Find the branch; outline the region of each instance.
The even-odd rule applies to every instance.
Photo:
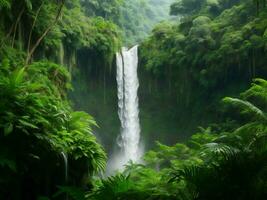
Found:
[[[42,41],[45,37],[52,29],[57,23],[62,12],[64,4],[65,4],[65,0],[62,0],[62,1],[59,7],[58,12],[56,16],[56,17],[51,25],[51,26],[48,27],[37,41],[30,51],[29,52],[26,59],[25,64],[27,66],[33,54]]]
[[[13,47],[14,39],[16,34],[16,30],[19,22],[25,10],[25,7],[23,7],[18,16],[16,20],[15,24],[12,25],[7,35],[3,38],[1,42],[0,49],[3,47],[5,39],[9,37],[13,31],[14,29],[13,42],[12,40],[12,45]]]
[[[42,6],[43,6],[44,2],[42,2],[36,13],[34,20],[32,25],[31,30],[29,34],[28,42],[27,49],[27,53],[28,55],[30,51],[30,47],[32,38],[32,33],[37,21],[37,19],[41,10]]]
[[[15,36],[16,38],[17,27],[20,20],[25,10],[25,7],[23,7],[23,8],[19,14],[18,18],[17,19],[15,24],[13,37],[12,42],[12,48],[14,46]]]

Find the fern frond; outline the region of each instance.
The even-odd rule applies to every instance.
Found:
[[[242,109],[243,111],[243,113],[247,113],[252,115],[256,117],[256,119],[261,120],[265,122],[267,122],[267,118],[265,114],[262,110],[251,103],[247,101],[236,98],[226,97],[222,100],[226,103],[228,103],[238,107]]]
[[[266,152],[267,150],[267,134],[263,134],[256,136],[251,142],[248,147],[251,150],[255,153],[259,153]]]
[[[212,169],[206,165],[189,165],[191,166],[187,166],[180,170],[174,171],[172,177],[169,181],[170,183],[173,182],[180,182],[181,180],[185,180],[191,182],[197,182],[201,177],[205,176],[205,175],[209,170],[211,173]]]
[[[258,134],[261,134],[267,131],[267,127],[263,124],[257,121],[255,122],[248,123],[242,126],[235,130],[233,134],[237,135],[241,137],[243,142],[243,147],[245,143],[247,145],[253,141],[255,137],[257,137]]]
[[[244,96],[242,97],[248,98],[255,97],[260,98],[265,102],[267,102],[267,81],[263,79],[258,78],[254,79],[251,87],[251,88],[246,91],[240,95]]]
[[[77,200],[85,200],[85,192],[80,188],[65,186],[59,186],[59,191],[55,194],[53,195],[53,199],[54,198],[64,195],[64,194],[70,197],[72,198],[70,199]]]
[[[1,7],[10,9],[11,7],[11,0],[0,0],[0,9]]]
[[[236,148],[232,147],[229,146],[225,144],[215,143],[208,143],[203,146],[203,149],[201,153],[200,154],[205,157],[209,155],[219,156],[223,156],[226,160],[227,159],[236,155],[240,150]]]
[[[130,181],[129,176],[128,176],[121,174],[117,174],[117,175],[110,177],[105,180],[102,180],[102,184],[95,192],[90,195],[89,195],[88,199],[105,200],[121,199],[118,197],[122,194],[129,193],[131,189],[132,187],[133,189],[133,183]]]
[[[246,134],[252,134],[257,132],[257,130],[261,129],[260,124],[257,122],[250,122],[252,123],[248,123],[238,128],[234,131],[234,134],[242,136],[246,136]]]
[[[233,146],[241,146],[243,141],[243,139],[240,135],[233,133],[224,133],[222,134],[213,140],[213,142],[218,143],[222,143],[227,144]]]

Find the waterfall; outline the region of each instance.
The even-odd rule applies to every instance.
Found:
[[[134,47],[128,50],[127,48],[123,48],[121,52],[116,54],[117,68],[117,77],[118,95],[118,113],[121,124],[121,131],[120,135],[117,140],[117,143],[120,148],[120,152],[113,155],[112,166],[113,170],[123,169],[123,166],[130,161],[139,162],[142,155],[142,151],[140,147],[140,134],[139,113],[138,96],[138,92],[139,82],[137,73],[138,59],[138,46],[134,46]]]
[[[63,152],[61,152],[62,157],[64,162],[64,172],[65,180],[65,184],[67,184],[68,180],[68,160],[67,155]]]

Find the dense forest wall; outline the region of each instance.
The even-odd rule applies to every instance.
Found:
[[[163,1],[153,0],[146,2],[140,0],[132,1],[119,1],[115,0],[109,1],[65,1],[62,10],[60,10],[60,5],[55,2],[41,1],[16,1],[3,1],[1,9],[1,18],[2,22],[0,27],[1,39],[1,47],[0,58],[9,59],[12,64],[25,63],[29,58],[30,62],[40,60],[49,60],[65,66],[72,75],[72,79],[74,84],[74,93],[70,93],[70,96],[76,109],[85,110],[94,115],[99,122],[100,130],[95,130],[96,132],[100,131],[106,141],[112,141],[116,140],[116,136],[119,132],[119,124],[117,115],[115,71],[114,58],[114,54],[123,45],[132,45],[138,43],[146,37],[157,22],[169,18],[169,8],[171,1]],[[110,120],[101,120],[108,115]],[[33,55],[29,55],[32,49],[34,49]],[[41,38],[40,43],[34,48]],[[43,34],[46,34],[43,39]]]
[[[141,84],[154,88],[154,94],[155,98],[166,91],[170,91],[168,96],[169,102],[167,105],[172,105],[171,109],[176,121],[177,129],[177,135],[189,135],[197,129],[197,126],[206,126],[211,123],[220,120],[223,116],[216,111],[221,110],[220,105],[220,100],[223,96],[232,95],[237,95],[241,91],[247,88],[252,79],[256,77],[266,78],[267,72],[265,65],[266,61],[266,9],[264,4],[257,5],[250,1],[192,1],[192,4],[186,1],[178,1],[171,6],[171,13],[181,15],[180,22],[176,25],[166,22],[159,25],[153,30],[153,34],[141,45],[140,55],[141,59],[142,67],[153,81],[149,84]]]
[[[1,180],[0,199],[38,199],[42,196],[52,197],[58,190],[58,185],[70,184],[83,187],[90,187],[90,177],[105,168],[106,154],[102,146],[97,142],[92,130],[96,123],[90,115],[84,112],[75,112],[71,106],[67,94],[72,88],[71,78],[78,69],[78,58],[82,52],[89,52],[93,50],[106,65],[111,62],[114,54],[120,48],[119,30],[115,24],[100,17],[91,17],[86,14],[79,1],[60,1],[34,0],[30,1],[2,0],[0,6],[0,83],[1,91],[0,95],[3,100],[0,104],[0,128],[1,146],[0,150]]]
[[[153,29],[152,35],[141,44],[139,73],[140,81],[140,111],[144,140],[158,140],[168,143],[177,139],[183,139],[195,132],[198,126],[205,126],[211,122],[219,120],[221,116],[212,112],[218,108],[220,98],[225,95],[238,94],[242,89],[246,88],[253,77],[266,77],[266,72],[264,68],[265,46],[265,11],[263,5],[259,5],[259,11],[252,1],[200,1],[189,4],[185,1],[178,1],[173,3],[170,10],[169,5],[174,1],[162,1],[152,0],[146,3],[142,1],[125,1],[121,3],[115,0],[107,4],[103,1],[80,1],[67,1],[63,9],[64,13],[42,41],[32,56],[31,60],[48,59],[67,66],[68,70],[72,73],[75,92],[70,95],[76,108],[88,111],[98,119],[101,127],[99,131],[104,137],[103,142],[113,140],[119,132],[119,124],[116,112],[116,90],[114,56],[115,52],[124,44],[130,45],[142,41],[150,32],[154,24],[164,19],[169,19]],[[2,57],[8,57],[12,61],[27,59],[28,53],[49,26],[56,18],[59,9],[58,4],[43,4],[37,1],[33,1],[29,4],[20,2],[2,7],[1,18],[3,23],[1,24],[2,44],[6,48],[1,48]],[[179,18],[172,19],[168,17],[169,9],[172,15],[179,15]],[[101,121],[106,115],[111,115],[110,120]],[[85,93],[89,96],[82,100]]]

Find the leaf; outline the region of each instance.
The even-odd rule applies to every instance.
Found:
[[[9,9],[11,8],[11,0],[0,0],[0,9],[1,7]]]
[[[266,122],[267,121],[267,117],[266,116],[264,112],[263,114],[263,111],[251,103],[247,101],[242,100],[237,98],[225,97],[223,100],[224,102],[229,103],[242,109],[247,113],[253,114],[253,115],[257,117],[257,119],[258,119],[262,120]]]
[[[9,124],[7,124],[9,125],[5,127],[4,130],[4,135],[7,136],[13,131],[13,124],[11,123]]]
[[[32,5],[31,0],[25,0],[26,7],[30,10],[32,10]]]
[[[230,157],[235,156],[238,152],[239,154],[240,150],[236,148],[223,144],[217,143],[208,143],[203,146],[203,151],[201,153],[202,156],[204,156],[212,154],[216,156],[217,157],[221,155],[225,157],[227,160]]]
[[[21,119],[18,121],[24,126],[29,127],[35,129],[39,129],[37,126],[31,123]]]
[[[16,164],[14,160],[11,160],[6,158],[0,157],[0,166],[4,166],[2,167],[6,166],[14,172],[16,172],[17,168],[16,169]]]
[[[12,81],[13,79],[14,83],[16,86],[22,83],[23,80],[25,75],[25,68],[21,68],[21,69],[14,72],[13,71],[12,77]]]
[[[57,193],[53,195],[53,198],[55,198],[62,195],[62,194],[66,194],[72,198],[74,200],[85,200],[85,195],[84,191],[80,188],[72,187],[63,186],[59,186],[59,191]]]

